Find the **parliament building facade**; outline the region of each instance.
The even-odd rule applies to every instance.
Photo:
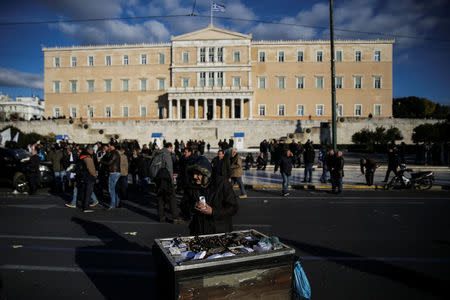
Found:
[[[328,40],[253,41],[252,36],[220,29],[211,25],[206,28],[172,38],[170,43],[149,44],[59,47],[44,48],[44,81],[45,117],[62,116],[98,120],[140,120],[163,119],[177,120],[226,119],[331,119],[330,44]],[[393,40],[378,40],[335,40],[337,114],[344,117],[383,118],[392,117],[392,74]]]

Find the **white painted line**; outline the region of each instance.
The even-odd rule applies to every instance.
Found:
[[[0,270],[9,270],[32,271],[42,271],[61,272],[84,273],[92,273],[110,275],[128,276],[149,277],[155,277],[156,273],[154,272],[138,271],[122,269],[108,269],[90,268],[68,267],[44,266],[22,265],[1,265]]]
[[[110,242],[114,239],[110,238],[86,238],[66,237],[46,236],[36,236],[16,235],[0,235],[0,238],[9,239],[28,239],[49,240],[56,240],[77,241],[83,241],[102,242]]]

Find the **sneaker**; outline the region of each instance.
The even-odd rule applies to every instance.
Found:
[[[64,205],[70,208],[76,208],[76,206],[71,203],[67,203]]]
[[[21,193],[16,190],[15,190],[11,193],[15,195],[19,194]]]
[[[99,202],[97,201],[92,203],[88,206],[92,207],[96,207],[94,206],[98,205]]]
[[[287,196],[291,194],[288,192],[286,192],[282,194],[285,198]]]
[[[241,198],[247,198],[247,194],[242,194],[244,195],[240,195],[239,198],[243,199]]]
[[[85,213],[90,213],[95,211],[88,209],[87,209],[82,211]]]

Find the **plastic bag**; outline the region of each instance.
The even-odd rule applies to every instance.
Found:
[[[300,261],[295,262],[294,277],[294,292],[297,296],[302,297],[308,299],[310,299],[311,295],[311,288],[309,282],[305,273],[300,263]]]

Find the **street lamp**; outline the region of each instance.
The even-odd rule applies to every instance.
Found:
[[[332,106],[331,104],[332,110],[332,134],[333,148],[336,153],[337,149],[337,130],[336,125],[337,127],[336,116],[336,99],[335,76],[335,62],[334,43],[334,39],[333,16],[333,0],[330,0],[330,36],[331,58],[331,88]]]

